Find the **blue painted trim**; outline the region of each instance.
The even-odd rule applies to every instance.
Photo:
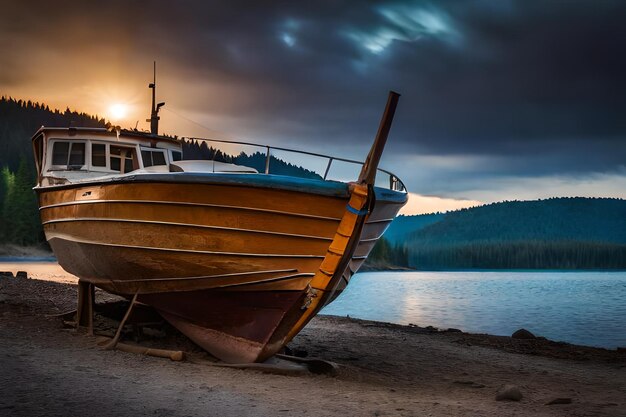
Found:
[[[38,192],[85,187],[103,184],[156,183],[201,184],[208,184],[276,189],[342,198],[348,198],[350,194],[348,184],[342,182],[317,179],[312,179],[270,174],[259,174],[197,173],[175,172],[174,173],[152,174],[139,174],[92,181],[88,181],[64,185],[36,188]],[[407,201],[407,194],[391,190],[374,187],[376,199],[403,204]]]
[[[405,205],[408,200],[408,193],[404,192],[400,192],[383,188],[378,187],[374,187],[375,197],[376,201],[383,201]]]
[[[351,213],[358,215],[365,215],[369,213],[368,209],[358,210],[347,204],[346,207],[347,211],[348,211]]]

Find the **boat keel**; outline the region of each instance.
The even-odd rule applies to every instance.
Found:
[[[283,347],[283,343],[274,343],[275,339],[283,340],[290,326],[284,324],[296,321],[295,312],[298,318],[306,297],[306,291],[228,291],[202,290],[197,291],[140,295],[139,300],[155,308],[167,321],[201,347],[216,357],[226,362],[235,363],[245,363],[262,361],[276,354]]]

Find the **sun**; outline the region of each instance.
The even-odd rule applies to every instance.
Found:
[[[120,103],[116,103],[109,106],[108,113],[109,111],[109,116],[114,120],[119,120],[125,118],[128,114],[128,106],[124,104]]]

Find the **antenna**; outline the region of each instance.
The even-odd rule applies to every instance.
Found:
[[[162,102],[155,105],[156,101],[156,60],[153,63],[153,83],[149,83],[149,88],[152,89],[152,98],[151,115],[150,119],[146,119],[147,122],[150,122],[150,128],[151,134],[158,135],[158,121],[161,119],[158,115],[160,108],[165,105],[165,102]]]

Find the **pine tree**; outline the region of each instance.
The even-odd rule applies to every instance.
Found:
[[[4,202],[4,218],[7,229],[6,236],[9,241],[21,245],[32,245],[38,242],[40,228],[35,195],[32,188],[34,182],[25,158],[21,158],[18,170],[15,175]]]
[[[0,238],[2,241],[7,240],[9,223],[4,211],[5,203],[10,197],[13,192],[14,180],[14,174],[10,171],[8,167],[4,167],[0,172]]]

